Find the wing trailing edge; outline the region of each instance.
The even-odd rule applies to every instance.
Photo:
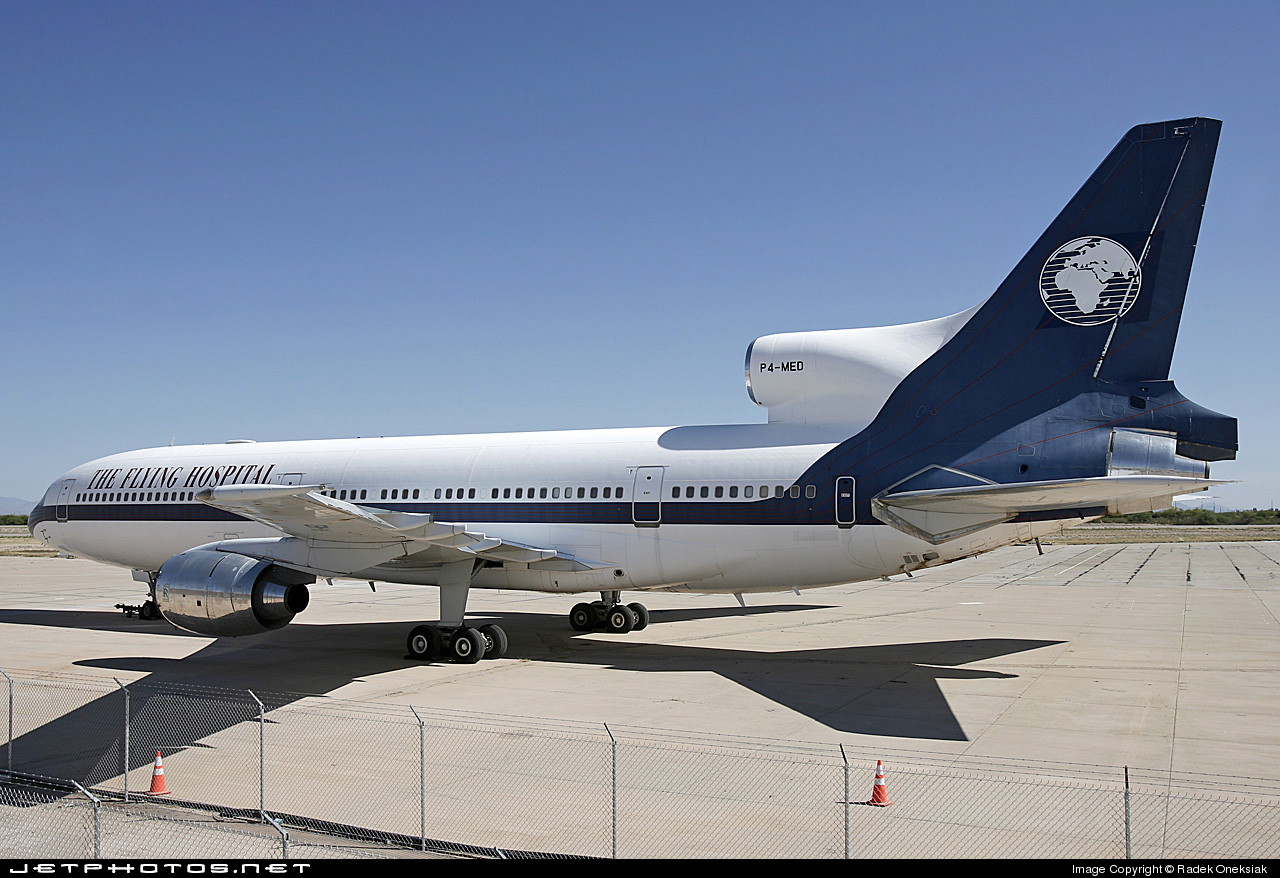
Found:
[[[614,565],[604,562],[577,558],[552,548],[533,546],[470,530],[463,523],[440,522],[431,514],[387,511],[335,499],[322,494],[326,486],[228,485],[201,490],[196,498],[209,505],[271,527],[287,535],[282,538],[224,540],[213,545],[219,550],[271,560],[293,568],[321,575],[346,575],[395,559],[426,553],[425,563],[446,563],[468,558],[526,564],[537,569],[565,571],[601,569]]]

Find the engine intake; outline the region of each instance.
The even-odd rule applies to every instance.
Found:
[[[307,606],[310,600],[307,585],[315,582],[315,577],[278,566],[272,562],[237,554],[204,549],[193,549],[170,558],[160,569],[156,583],[156,599],[163,616],[178,628],[206,636],[225,637],[244,636],[282,628]]]

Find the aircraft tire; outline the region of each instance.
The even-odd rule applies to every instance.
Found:
[[[649,611],[643,604],[637,603],[632,603],[627,605],[636,618],[636,622],[632,630],[637,631],[643,630],[648,626],[650,619]]]
[[[141,619],[149,621],[158,618],[159,614],[158,607],[153,601],[147,600],[141,607],[139,611],[139,615]]]
[[[508,638],[503,629],[496,624],[487,624],[478,629],[486,644],[483,659],[497,659],[505,656],[508,646]]]
[[[606,624],[609,632],[623,634],[631,632],[636,627],[637,615],[627,606],[619,604],[610,609],[606,618]]]
[[[478,662],[484,655],[486,651],[486,644],[485,639],[477,629],[464,627],[457,630],[454,635],[452,642],[452,652],[455,659],[458,663],[469,664]]]
[[[589,631],[597,625],[597,611],[588,603],[579,603],[572,608],[569,615],[570,626],[577,631]]]
[[[439,656],[443,648],[443,638],[437,627],[426,625],[415,626],[410,633],[407,642],[407,650],[410,658],[425,661],[431,660]]]

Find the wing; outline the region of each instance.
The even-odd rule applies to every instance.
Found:
[[[906,533],[936,544],[1014,519],[1021,515],[1060,513],[1059,518],[1083,517],[1151,510],[1171,506],[1173,496],[1205,490],[1227,481],[1175,476],[1132,475],[1012,484],[995,484],[889,493],[871,500],[872,511],[876,518]]]
[[[218,549],[274,560],[285,565],[321,575],[344,575],[394,559],[415,556],[424,564],[445,563],[469,558],[524,563],[539,569],[570,571],[610,567],[610,563],[576,558],[552,548],[537,547],[470,530],[464,524],[437,521],[433,515],[382,510],[338,500],[321,494],[322,486],[228,485],[201,490],[196,498],[207,504],[277,529],[287,536],[281,538],[228,540],[217,544]]]

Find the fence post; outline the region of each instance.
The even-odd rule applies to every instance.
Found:
[[[420,849],[425,852],[426,802],[425,761],[425,726],[424,722],[414,707],[409,705],[419,725],[419,734],[420,756],[419,760],[420,776]]]
[[[1131,836],[1132,832],[1131,819],[1131,794],[1128,768],[1127,764],[1124,768],[1125,786],[1124,798],[1125,810],[1125,833],[1126,859],[1132,859],[1131,844]]]
[[[617,824],[618,814],[617,754],[617,741],[606,722],[604,726],[611,740],[611,822],[612,858],[617,860],[618,854]]]
[[[131,714],[130,703],[130,694],[127,687],[120,682],[118,678],[113,678],[124,694],[124,726],[122,763],[124,794],[124,802],[130,802],[129,778],[130,766],[130,718]]]
[[[259,709],[260,743],[260,823],[268,818],[265,809],[265,706],[251,690],[246,690],[257,704]]]
[[[93,859],[97,860],[101,859],[100,837],[101,839],[100,827],[101,801],[84,787],[74,780],[72,782],[78,790],[91,800],[93,807]]]
[[[7,759],[7,776],[11,779],[13,770],[12,763],[13,729],[13,719],[14,697],[13,691],[14,681],[0,669],[0,675],[4,676],[8,684],[8,734],[6,747]]]
[[[263,810],[262,817],[274,827],[281,834],[282,854],[282,859],[289,860],[289,833],[274,819]]]
[[[850,767],[843,744],[839,744],[840,751],[843,762],[843,769],[844,791],[843,800],[844,822],[844,856],[846,860],[850,859],[850,850],[851,846],[850,831]]]

